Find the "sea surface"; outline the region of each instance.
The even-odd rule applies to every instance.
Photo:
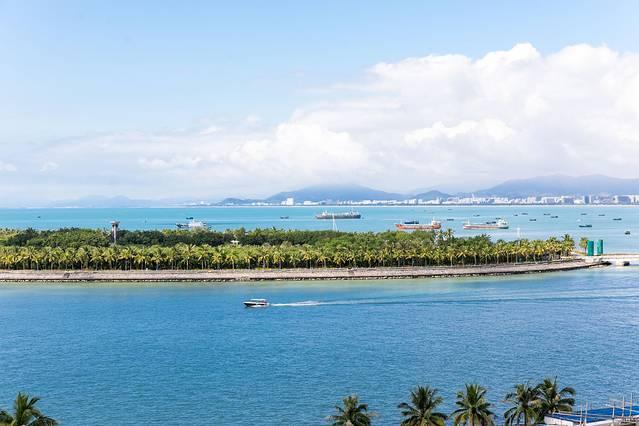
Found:
[[[558,376],[562,384],[576,387],[579,403],[604,404],[612,398],[639,396],[639,377],[635,374],[639,359],[639,268],[614,268],[500,278],[431,279],[382,281],[281,282],[213,284],[0,284],[0,406],[7,407],[19,389],[42,397],[42,409],[66,425],[127,425],[150,424],[175,425],[321,425],[343,396],[356,392],[378,415],[377,424],[399,424],[398,403],[407,400],[410,389],[419,383],[437,387],[445,399],[444,412],[452,409],[455,392],[468,382],[479,382],[489,389],[488,396],[503,413],[503,396],[515,382],[535,382],[546,376]],[[275,306],[252,310],[243,308],[242,301],[252,297],[267,297]]]
[[[344,231],[381,231],[395,229],[395,223],[415,219],[425,224],[434,219],[441,220],[444,228],[452,228],[458,236],[479,234],[483,231],[466,231],[461,228],[466,221],[482,223],[504,217],[510,224],[510,229],[487,231],[494,239],[514,240],[519,237],[532,239],[571,234],[577,239],[584,236],[594,239],[604,239],[605,251],[639,251],[639,206],[399,206],[395,207],[357,207],[363,218],[359,220],[336,220],[337,229]],[[350,210],[346,207],[316,207],[207,207],[185,208],[61,209],[0,209],[0,228],[18,228],[55,229],[63,227],[110,228],[110,220],[120,220],[122,229],[176,229],[176,223],[186,221],[186,216],[207,222],[215,231],[243,227],[247,229],[266,228],[325,230],[333,228],[333,220],[315,220],[314,215],[325,209],[336,212]],[[579,228],[589,223],[593,228]],[[631,231],[631,235],[624,235],[626,230]]]

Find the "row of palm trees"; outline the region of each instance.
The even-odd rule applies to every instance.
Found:
[[[150,246],[66,247],[0,246],[0,269],[92,269],[96,270],[167,269],[220,269],[362,267],[472,265],[554,260],[570,254],[574,247],[574,241],[567,234],[563,239],[504,241],[491,242],[488,237],[444,241],[406,240],[394,241],[378,240],[354,240],[350,242],[327,240],[317,244],[293,245],[287,242],[280,245],[243,246],[230,244],[218,246],[179,244],[169,247],[154,245]]]
[[[487,389],[477,384],[466,384],[465,389],[458,392],[456,396],[456,408],[449,416],[437,410],[444,401],[436,389],[426,386],[418,386],[411,391],[410,402],[403,402],[398,405],[403,419],[401,426],[443,426],[450,417],[455,426],[493,426],[495,422],[495,415],[492,410],[493,405],[487,398]],[[560,389],[556,378],[547,378],[535,386],[524,383],[515,385],[514,389],[506,395],[504,401],[511,406],[504,412],[505,426],[529,426],[543,422],[544,416],[559,412],[573,412],[575,390],[567,386]],[[57,426],[58,422],[42,413],[36,406],[40,398],[32,397],[25,393],[18,393],[14,403],[13,413],[0,409],[0,426]],[[376,414],[369,412],[368,405],[360,402],[356,394],[343,398],[343,406],[336,406],[336,413],[327,418],[333,426],[369,426]]]
[[[5,410],[0,410],[0,426],[57,426],[58,422],[52,418],[45,415],[35,406],[40,399],[39,397],[31,397],[25,393],[18,393],[18,394],[14,402],[13,412],[11,413]]]
[[[496,417],[493,411],[493,405],[487,398],[487,389],[477,384],[467,384],[464,390],[457,392],[455,404],[456,408],[449,416],[437,410],[444,401],[436,389],[426,386],[419,386],[412,390],[409,402],[403,402],[398,405],[402,416],[401,426],[443,426],[449,418],[455,426],[492,426],[496,424]],[[510,406],[504,413],[505,426],[528,426],[543,423],[546,415],[561,412],[572,412],[575,392],[573,388],[565,387],[560,389],[556,378],[547,378],[535,386],[525,383],[515,385],[514,389],[506,395],[504,401]],[[336,413],[327,418],[333,426],[370,426],[376,414],[369,411],[368,405],[361,402],[356,394],[343,399],[343,406],[336,406]]]

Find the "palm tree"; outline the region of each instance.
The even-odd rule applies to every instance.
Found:
[[[402,409],[401,415],[406,418],[401,423],[402,426],[444,426],[446,418],[445,414],[434,411],[443,402],[443,398],[437,395],[437,389],[419,386],[411,392],[411,404],[404,402],[399,404],[398,408]]]
[[[40,398],[36,397],[29,397],[29,394],[19,392],[14,402],[14,413],[10,414],[5,410],[0,411],[0,426],[54,426],[58,425],[57,421],[42,414],[42,412],[35,406]]]
[[[491,404],[485,397],[487,390],[478,384],[466,384],[465,390],[458,392],[456,404],[458,408],[450,414],[454,417],[454,425],[483,426],[492,426],[494,422],[493,414],[490,410]]]
[[[330,416],[329,419],[332,423],[332,426],[370,426],[373,415],[368,413],[368,404],[361,404],[357,395],[351,395],[343,398],[343,407],[336,406],[336,414]]]
[[[557,383],[557,377],[553,379],[549,378],[544,379],[542,383],[538,385],[540,404],[539,415],[538,420],[543,420],[544,415],[560,412],[572,412],[575,401],[573,397],[576,393],[572,387],[565,387],[559,390]]]
[[[505,402],[510,403],[511,407],[504,414],[505,422],[506,426],[517,425],[522,425],[529,426],[537,420],[540,406],[539,392],[538,387],[532,387],[527,383],[515,385],[514,391],[507,394],[505,398]]]

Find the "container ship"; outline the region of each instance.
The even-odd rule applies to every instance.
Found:
[[[361,213],[353,211],[347,212],[337,212],[337,213],[325,211],[321,213],[314,216],[317,219],[361,219]]]
[[[486,230],[505,229],[509,229],[509,224],[505,219],[500,219],[495,222],[478,224],[479,223],[471,223],[469,222],[463,225],[463,229],[470,230]]]
[[[408,221],[403,223],[399,223],[395,224],[396,228],[403,231],[414,230],[437,230],[441,229],[441,222],[436,220],[432,220],[429,224],[421,224],[417,221]]]

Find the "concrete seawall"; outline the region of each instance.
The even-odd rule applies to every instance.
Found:
[[[185,271],[181,270],[133,270],[129,271],[57,270],[38,271],[34,270],[0,270],[0,282],[81,282],[85,281],[116,282],[144,282],[193,281],[226,282],[231,281],[300,280],[379,279],[446,277],[506,275],[563,271],[603,266],[599,263],[588,263],[578,259],[549,262],[447,267],[396,267],[374,268],[324,268],[306,269],[202,270]]]

